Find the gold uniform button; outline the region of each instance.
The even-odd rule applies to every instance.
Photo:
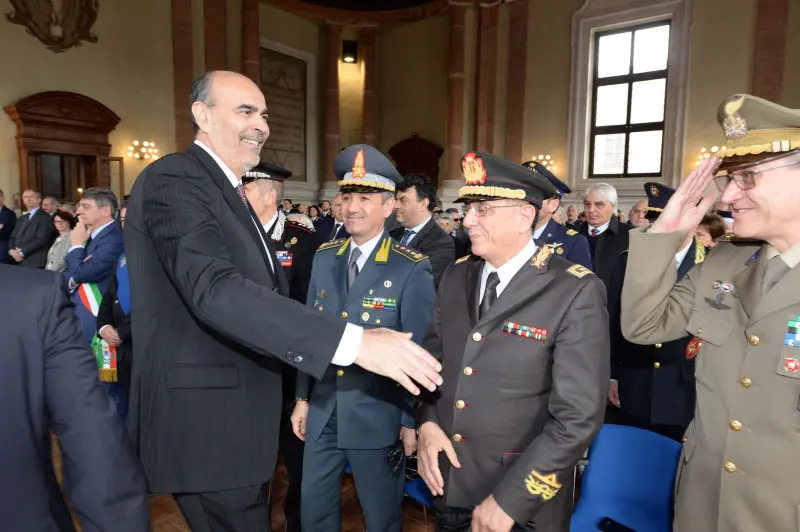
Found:
[[[654,362],[653,367],[656,369],[660,368],[660,362]]]
[[[658,344],[655,344],[655,348],[659,348],[659,349],[663,347],[664,346],[660,343],[656,343]]]
[[[703,329],[702,327],[698,328],[697,333],[697,334],[701,334],[703,330]]]
[[[337,370],[336,375],[340,377],[344,375],[344,371],[342,369],[338,369],[340,370]]]
[[[376,322],[374,323],[379,325],[381,322],[381,320],[380,319],[376,319],[375,321]]]
[[[732,420],[729,424],[731,429],[735,431],[740,431],[742,428],[742,424],[740,421],[736,420]]]
[[[465,402],[462,400],[458,400],[455,404],[458,409],[463,409],[465,406]]]
[[[473,332],[472,339],[476,342],[477,342],[481,341],[483,337],[481,333],[477,332],[475,332],[474,334]]]
[[[319,306],[318,309],[318,311],[321,311],[319,312],[323,311],[323,307],[321,306]]]
[[[348,318],[348,313],[345,311],[341,313],[341,318],[345,318],[344,319]]]
[[[752,384],[752,382],[750,378],[746,377],[741,377],[740,382],[741,386],[745,388],[750,388]]]
[[[750,335],[748,338],[748,343],[752,346],[757,346],[760,344],[760,340],[758,336],[754,335]]]
[[[463,370],[464,375],[469,376],[471,376],[473,373],[473,368],[469,367],[465,367]]]
[[[463,441],[462,440],[462,436],[459,434],[457,433],[453,435],[453,440],[457,442]]]
[[[684,436],[683,438],[682,436],[682,443],[687,443],[688,441],[688,437]]]
[[[737,471],[737,466],[732,462],[729,461],[724,463],[724,469],[726,472],[733,473]]]
[[[370,316],[369,313],[365,312],[361,315],[362,322],[363,321],[368,321]]]

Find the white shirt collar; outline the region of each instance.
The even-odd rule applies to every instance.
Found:
[[[692,239],[685,247],[678,251],[675,255],[675,259],[677,262],[677,267],[680,268],[680,266],[690,250],[695,241]]]
[[[362,252],[356,262],[360,271],[375,248],[383,237],[383,232],[381,232],[370,240],[360,246],[356,245],[354,240],[351,239],[351,245],[350,254],[347,261],[357,247]]]
[[[549,223],[549,221],[545,224],[539,228],[534,231],[533,236],[534,239],[539,239]]]
[[[597,231],[597,235],[599,236],[601,234],[606,230],[607,230],[610,224],[610,219],[609,221],[602,225],[603,226],[595,227],[589,224],[587,224],[588,228],[588,233],[590,236],[593,229]]]
[[[231,169],[207,146],[199,140],[195,140],[194,143],[196,144],[206,151],[218,165],[222,169],[226,176],[229,180],[235,189],[241,182],[241,176],[237,177]]]
[[[418,235],[419,233],[427,223],[431,220],[432,216],[429,215],[424,222],[410,229],[414,234],[414,236]]]
[[[27,212],[30,218],[31,217],[41,208],[39,207],[37,207]]]
[[[269,231],[269,230],[275,222],[279,215],[278,211],[275,212],[275,213],[266,224],[262,224],[265,231]]]
[[[102,230],[109,226],[116,221],[112,219],[111,221],[107,223],[92,231],[92,232],[90,236],[94,240],[99,234]]]
[[[496,269],[491,266],[488,262],[484,263],[481,280],[481,300],[482,300],[487,280],[490,273],[496,271],[499,278],[499,283],[496,290],[498,298],[511,280],[531,257],[535,254],[539,247],[534,243],[532,238],[521,251],[500,267]]]

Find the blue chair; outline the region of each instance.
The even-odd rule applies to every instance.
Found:
[[[423,505],[423,509],[424,522],[427,526],[427,508],[432,508],[433,506],[432,495],[422,478],[418,477],[412,480],[408,480],[404,485],[405,493],[408,497],[417,502]]]
[[[588,464],[584,472],[579,499],[571,520],[571,532],[598,532],[598,523],[604,518],[608,517],[637,532],[672,532],[674,482],[681,451],[681,444],[658,434],[633,427],[607,424],[603,426],[589,450]]]

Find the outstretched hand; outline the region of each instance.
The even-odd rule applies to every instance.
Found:
[[[685,235],[695,230],[704,216],[717,199],[719,193],[715,192],[704,195],[714,178],[721,161],[715,156],[705,160],[680,184],[662,212],[648,231],[652,233],[678,233]]]

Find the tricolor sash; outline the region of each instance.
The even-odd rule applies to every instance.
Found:
[[[117,370],[116,347],[109,344],[95,334],[91,343],[91,348],[96,358],[99,371],[99,380],[106,382],[117,382]],[[93,316],[97,316],[102,299],[102,295],[99,289],[95,283],[84,283],[78,286],[78,290],[81,301],[85,307]]]

